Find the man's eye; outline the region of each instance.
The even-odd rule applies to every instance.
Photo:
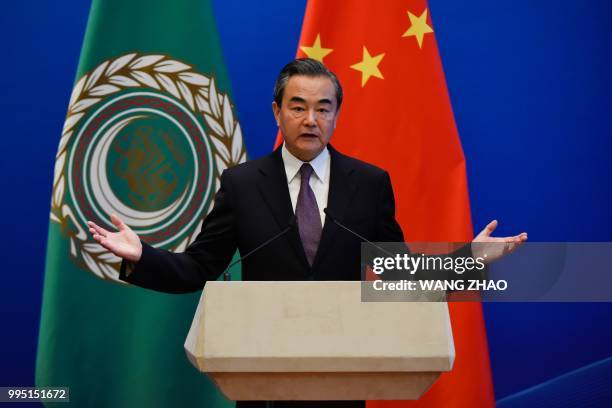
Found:
[[[324,113],[330,112],[329,111],[329,110],[324,108],[320,108],[319,111],[319,112]]]
[[[301,107],[295,107],[291,109],[294,111],[299,112],[301,112],[305,110]]]

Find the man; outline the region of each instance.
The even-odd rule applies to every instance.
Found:
[[[213,209],[204,221],[202,231],[184,253],[172,253],[152,247],[141,241],[133,231],[114,215],[110,218],[119,231],[109,232],[89,221],[90,231],[97,242],[124,260],[121,267],[121,279],[142,287],[165,292],[179,293],[201,290],[207,280],[216,280],[229,263],[237,248],[243,256],[277,234],[281,235],[245,259],[242,266],[242,280],[360,280],[361,239],[339,227],[334,219],[373,242],[404,242],[403,232],[395,219],[394,195],[387,171],[338,153],[329,143],[335,127],[342,102],[342,88],[336,76],[317,60],[297,59],[284,67],[277,78],[272,109],[284,140],[283,146],[268,156],[228,169],[223,173]],[[489,237],[496,225],[495,220],[476,237],[475,242],[507,242],[509,251],[528,238],[525,233],[513,237],[499,238]],[[364,406],[363,401],[346,402],[278,403],[274,407],[289,406],[345,407]],[[502,255],[500,245],[487,247],[489,261]],[[267,404],[241,402],[238,407],[263,406]]]

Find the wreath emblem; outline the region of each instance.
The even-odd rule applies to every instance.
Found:
[[[149,55],[130,53],[103,62],[79,79],[73,89],[56,157],[50,218],[59,225],[69,241],[71,256],[76,262],[102,279],[118,281],[120,259],[93,240],[87,232],[86,220],[91,218],[112,229],[107,212],[115,212],[151,244],[175,251],[182,251],[199,233],[202,220],[212,207],[212,196],[218,188],[222,171],[247,159],[241,130],[228,95],[218,92],[214,78],[196,72],[188,65],[165,55]],[[147,120],[167,124],[170,134],[159,131],[153,135],[150,126],[136,129],[137,124]],[[116,194],[117,184],[113,185],[117,173],[124,178],[123,196]],[[165,187],[163,195],[158,192],[160,184]],[[181,176],[179,170],[189,174]],[[122,152],[113,156],[113,151]]]

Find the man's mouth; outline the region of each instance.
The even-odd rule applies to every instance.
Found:
[[[315,134],[309,133],[304,133],[300,134],[300,137],[311,138],[317,138],[319,137]]]

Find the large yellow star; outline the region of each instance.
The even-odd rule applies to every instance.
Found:
[[[362,61],[351,66],[351,68],[360,71],[362,74],[362,78],[361,85],[363,88],[371,76],[378,77],[376,78],[384,79],[382,74],[378,67],[385,54],[383,53],[372,57],[365,46],[363,48],[363,57]]]
[[[308,57],[316,60],[323,63],[323,58],[333,51],[334,49],[322,48],[320,38],[320,34],[318,34],[313,45],[310,47],[304,46],[300,46],[300,48]]]
[[[407,12],[409,18],[411,23],[411,27],[402,35],[402,37],[415,36],[420,49],[422,47],[423,39],[426,33],[433,33],[433,29],[427,24],[427,14],[428,12],[427,7],[419,17],[418,17],[409,12]]]

